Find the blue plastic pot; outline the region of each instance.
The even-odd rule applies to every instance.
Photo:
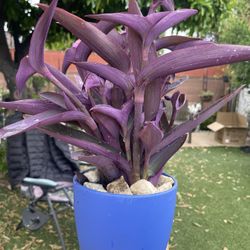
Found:
[[[166,250],[167,244],[170,237],[173,222],[176,203],[177,182],[174,178],[175,183],[172,189],[168,191],[151,195],[130,196],[128,195],[119,195],[94,191],[82,186],[74,178],[74,196],[75,218],[80,250]]]

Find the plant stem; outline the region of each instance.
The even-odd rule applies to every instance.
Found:
[[[143,106],[145,87],[143,86],[139,86],[135,88],[134,96],[135,100],[134,120],[133,143],[133,162],[132,177],[132,181],[133,183],[140,179],[141,171],[140,167],[141,159],[141,145],[139,139],[139,132],[142,126],[142,118]]]

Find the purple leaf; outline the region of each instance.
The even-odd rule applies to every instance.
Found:
[[[120,165],[119,166],[124,172],[129,173],[131,170],[131,166],[127,160],[121,156],[117,150],[109,146],[109,145],[99,141],[94,137],[90,136],[85,133],[63,125],[57,124],[59,125],[52,125],[41,128],[40,129],[40,130],[49,135],[65,142],[83,149],[91,153],[104,156],[112,160],[116,163]]]
[[[40,73],[45,72],[47,71],[44,62],[44,46],[47,36],[50,25],[55,11],[58,0],[53,0],[50,5],[45,11],[37,23],[32,36],[30,44],[29,53],[29,61],[32,66],[36,71]]]
[[[76,95],[82,94],[81,93],[81,89],[74,83],[64,74],[58,70],[51,66],[47,64],[46,65],[52,75],[64,86],[69,90]]]
[[[28,55],[21,60],[16,76],[16,83],[18,94],[20,94],[23,90],[25,86],[26,82],[29,78],[30,77],[35,73],[37,72],[35,70],[30,64]]]
[[[160,126],[160,122],[162,117],[165,112],[163,105],[163,104],[161,101],[156,117],[154,123],[158,126]]]
[[[120,132],[119,126],[116,121],[115,121],[108,116],[103,114],[99,112],[92,112],[92,116],[99,126],[101,133],[104,139],[107,143],[120,150],[120,144],[119,140]]]
[[[186,140],[187,136],[188,135],[184,135],[184,136],[178,138],[173,142],[169,144],[165,147],[158,153],[153,155],[150,160],[148,171],[148,176],[152,178],[148,179],[154,184],[157,184],[160,176],[167,161],[179,150]]]
[[[80,62],[81,61],[87,61],[88,58],[91,53],[91,49],[84,43],[79,39],[73,45],[73,46],[66,51],[63,63],[62,69],[63,73],[65,73],[70,65],[72,61]],[[96,24],[96,27],[106,34],[108,33],[114,28],[115,24],[104,21],[101,21]],[[84,73],[82,70],[78,70],[80,75],[81,75],[82,79],[84,79]]]
[[[104,33],[107,34],[112,30],[115,28],[115,24],[111,22],[101,21],[93,24],[95,25],[95,26]]]
[[[34,31],[31,39],[31,43],[29,51],[29,63],[36,71],[44,76],[54,83],[57,87],[67,94],[73,101],[74,99],[75,104],[83,110],[86,114],[88,113],[85,107],[79,100],[75,95],[79,94],[81,94],[81,90],[76,87],[66,76],[55,69],[51,66],[45,65],[44,60],[44,47],[45,41],[47,37],[49,27],[51,23],[57,4],[57,0],[53,0],[50,6],[46,8],[45,12],[43,14],[39,20]]]
[[[24,132],[33,128],[35,128],[43,126],[62,122],[71,121],[82,120],[83,118],[83,113],[76,111],[69,111],[63,112],[60,110],[49,110],[29,117],[0,129],[0,138],[5,138]]]
[[[153,0],[151,3],[148,13],[148,16],[156,11],[160,4],[159,0]]]
[[[140,15],[138,16],[143,16],[139,6],[137,0],[129,0],[129,4],[128,13],[133,14]]]
[[[72,158],[76,160],[84,161],[88,163],[97,167],[100,172],[104,175],[106,179],[110,182],[114,180],[119,178],[121,174],[117,166],[115,165],[114,161],[106,157],[100,155],[88,156],[83,153],[85,152],[73,152],[72,154]]]
[[[96,75],[91,73],[89,73],[86,79],[84,87],[85,87],[85,90],[88,94],[89,92],[92,88],[94,88],[99,87],[103,85],[104,83],[103,79],[102,79]]]
[[[140,179],[141,171],[140,166],[141,168],[141,162],[140,164],[141,158],[141,148],[139,136],[139,133],[143,125],[144,118],[143,115],[143,107],[145,91],[145,87],[146,86],[142,85],[141,86],[137,86],[134,90],[134,109],[133,138],[133,169],[132,178],[133,182],[135,182]]]
[[[128,94],[130,90],[131,90],[133,85],[130,78],[126,74],[119,70],[110,66],[101,64],[84,62],[76,62],[75,64],[79,67],[89,71],[96,74],[105,79],[110,81],[114,84],[115,84],[121,88]]]
[[[71,93],[76,94],[78,90],[63,74],[56,70],[52,67],[48,65],[45,65],[44,60],[44,44],[47,37],[48,31],[50,25],[56,8],[57,0],[53,0],[51,4],[45,11],[39,20],[36,26],[31,39],[31,43],[29,51],[29,63],[36,71],[44,76],[54,83],[57,87],[66,93],[75,103],[83,111],[87,114],[88,113],[85,107],[79,100],[76,96]]]
[[[128,27],[127,30],[128,36],[127,41],[128,39],[128,45],[130,53],[131,63],[132,61],[133,72],[135,76],[136,79],[142,67],[142,37],[133,29]],[[128,13],[133,14],[135,14],[139,16],[142,16],[142,14],[138,6],[137,1],[133,0],[128,2],[130,3],[129,4]]]
[[[82,91],[79,87],[79,86],[74,83],[64,74],[50,65],[46,64],[47,67],[49,71],[49,74],[47,74],[47,78],[50,80],[72,100],[76,106],[80,108],[87,114],[87,112],[85,106],[85,105],[89,105],[89,101]]]
[[[164,165],[181,146],[186,138],[186,134],[236,95],[240,90],[218,101],[209,108],[201,112],[197,117],[178,126],[173,127],[176,115],[185,102],[185,95],[177,91],[169,96],[169,92],[179,86],[185,79],[175,80],[175,74],[184,71],[246,60],[250,60],[250,47],[243,46],[219,45],[199,39],[179,36],[159,37],[165,30],[174,26],[196,13],[196,10],[174,10],[173,0],[153,0],[148,15],[143,17],[136,0],[129,0],[128,12],[95,15],[91,16],[102,21],[95,23],[90,23],[55,6],[58,0],[53,0],[50,6],[40,4],[41,9],[45,10],[38,22],[32,37],[29,55],[22,60],[17,76],[17,88],[20,92],[25,86],[26,81],[33,73],[39,73],[55,85],[57,93],[43,93],[41,100],[28,100],[8,103],[0,102],[0,106],[18,110],[32,115],[19,122],[5,127],[0,130],[0,137],[4,138],[33,128],[37,128],[54,137],[82,149],[83,151],[73,156],[96,165],[104,174],[108,180],[113,180],[123,174],[131,184],[141,178],[148,179],[156,184],[163,170]],[[63,64],[63,73],[44,62],[44,45],[52,19],[53,18],[79,38],[66,53]],[[76,84],[64,74],[72,62],[76,67],[82,84]],[[98,64],[87,62],[92,51],[98,53],[108,64]],[[160,57],[157,51],[166,47],[170,52]],[[121,34],[114,28],[120,23],[126,27]],[[166,100],[171,102],[170,112],[166,112]],[[167,11],[158,12],[160,8]],[[68,127],[62,124],[69,123]]]
[[[78,107],[85,115],[89,115],[87,108],[86,110],[85,102],[86,104],[90,103],[86,99],[80,89],[77,93],[73,94],[67,87],[71,87],[67,85],[69,84],[73,88],[74,84],[73,86],[70,80],[63,74],[60,72],[56,70],[54,70],[54,68],[49,65],[46,66],[48,66],[46,74],[43,75],[52,82],[73,101],[77,108]],[[54,75],[48,70],[50,70],[56,75]],[[63,82],[62,84],[60,81],[60,80]]]
[[[124,25],[132,29],[143,37],[143,36],[147,31],[150,24],[144,17],[136,14],[128,13],[108,13],[106,14],[97,14],[87,15],[87,17],[93,18],[99,20],[107,21],[115,23]]]
[[[122,129],[123,136],[123,140],[125,144],[126,155],[128,160],[131,161],[130,137],[131,130],[129,128],[129,117],[133,107],[133,103],[132,101],[128,101],[128,102],[124,104],[121,110],[108,105],[98,105],[92,108],[92,113],[98,113],[104,115],[111,121],[111,120],[115,120],[119,125]]]
[[[146,155],[150,153],[154,147],[160,143],[163,137],[163,134],[161,130],[156,126],[154,122],[147,122],[146,124],[140,132],[139,135],[139,137],[142,142],[146,152]]]
[[[121,48],[125,50],[126,52],[127,53],[128,53],[127,49],[126,32],[119,33],[116,29],[114,29],[108,33],[108,37],[113,41],[121,46]]]
[[[161,143],[156,146],[153,151],[155,153],[159,152],[165,147],[173,142],[178,138],[193,130],[195,128],[201,123],[203,122],[220,109],[228,102],[234,98],[240,92],[244,86],[241,86],[236,90],[232,93],[227,95],[227,96],[221,98],[214,103],[209,107],[200,112],[193,120],[189,120],[176,127],[167,134],[164,138]]]
[[[149,15],[145,17],[151,24],[151,27],[155,25],[158,22],[164,17],[171,12],[167,11],[165,12],[158,12],[150,14]]]
[[[147,85],[145,91],[144,109],[145,117],[145,121],[150,121],[154,119],[159,109],[161,98],[161,87],[163,83],[161,78],[154,80],[154,83],[150,84]]]
[[[90,100],[92,106],[94,106],[97,104],[103,103],[102,102],[104,98],[101,94],[99,90],[104,88],[104,80],[94,74],[90,73],[89,74],[86,79],[85,84],[84,86]]]
[[[114,86],[111,90],[111,105],[115,108],[120,109],[121,107],[124,103],[126,99],[124,93],[122,89],[116,86]]]
[[[187,80],[189,79],[189,77],[185,77],[183,78],[182,78],[172,83],[169,83],[165,84],[164,88],[163,88],[161,96],[163,97],[164,96],[169,92],[172,90],[173,90],[181,85]]]
[[[62,72],[65,73],[66,73],[67,70],[71,64],[72,61],[78,61],[77,58],[80,55],[77,52],[77,48],[80,47],[81,40],[79,38],[77,41],[73,43],[72,47],[66,50],[65,52],[62,68]],[[85,48],[87,49],[85,50],[89,50],[88,56],[90,53],[90,49]]]
[[[225,45],[209,44],[207,45],[197,46],[179,50],[174,51],[162,56],[155,60],[144,68],[141,73],[140,77],[140,81],[143,82],[146,80],[146,82],[150,82],[157,78],[162,76],[166,76],[171,74],[189,70],[204,68],[206,67],[222,65],[242,61],[250,60],[250,46],[229,45]]]
[[[104,85],[104,89],[103,94],[106,100],[106,104],[108,104],[112,103],[112,92],[113,88],[117,88],[119,87],[115,87],[110,81],[105,81]],[[123,92],[123,96],[120,98],[123,99],[124,94]],[[120,88],[119,89],[122,91]],[[115,96],[114,99],[115,101]]]
[[[150,14],[156,11],[159,6],[162,6],[164,10],[170,11],[174,11],[175,7],[173,0],[153,0],[150,7],[149,11],[149,15]]]
[[[129,69],[129,59],[126,53],[122,50],[120,46],[116,44],[111,40],[105,34],[92,24],[87,22],[80,18],[60,8],[56,8],[54,19],[71,32],[88,46],[105,60],[113,66],[116,67],[122,71],[127,72]],[[45,9],[48,7],[46,5],[42,5],[38,5],[43,9]]]
[[[164,100],[162,103],[163,109],[164,111],[162,116],[161,117],[160,122],[160,126],[161,128],[164,132],[165,135],[169,130],[170,128],[169,123],[169,119],[168,115],[166,111],[166,104]]]
[[[42,98],[47,100],[53,103],[66,110],[67,110],[67,108],[65,104],[63,96],[60,94],[52,92],[42,92],[44,93],[40,93],[40,95]]]
[[[58,134],[59,137],[55,137],[64,141],[63,138],[68,138],[72,137],[73,142],[75,138],[76,139],[83,142],[83,146],[87,143],[91,143],[95,144],[100,147],[101,152],[108,151],[105,153],[109,152],[118,153],[120,152],[106,143],[100,140],[95,137],[88,134],[80,130],[78,130],[68,126],[60,124],[56,124],[54,125],[44,126],[39,128],[41,129],[49,131],[54,134]],[[91,147],[82,147],[82,149],[84,149],[94,154],[99,154],[95,150],[94,148],[92,152]],[[80,144],[76,144],[70,143],[71,144],[77,146]]]
[[[12,110],[14,110],[27,114],[34,115],[48,110],[57,109],[58,107],[58,106],[45,100],[23,99],[25,100],[14,101],[10,102],[4,102],[0,101],[0,107]]]
[[[68,96],[64,93],[63,92],[64,101],[66,108],[68,109],[66,110],[77,111],[77,109],[73,103],[71,101]]]
[[[176,118],[177,113],[184,105],[186,101],[186,97],[185,94],[182,94],[178,91],[176,91],[172,96],[171,98],[167,97],[166,96],[166,100],[167,100],[171,101],[172,107],[172,112],[170,121],[169,126],[170,127],[172,127]]]
[[[92,106],[93,106],[105,103],[105,98],[102,93],[103,92],[103,88],[105,87],[102,86],[98,88],[93,88],[89,91],[89,95],[91,100]]]
[[[184,105],[186,101],[186,99],[185,94],[182,94],[178,91],[176,91],[169,100],[171,101],[172,105],[174,110],[179,111]]]
[[[171,46],[169,46],[169,49],[172,50],[186,49],[187,48],[196,46],[207,45],[212,44],[214,43],[210,41],[200,40],[195,40],[193,41],[188,41],[177,45]]]
[[[159,127],[158,128],[154,122],[147,122],[147,123],[140,132],[139,135],[139,137],[143,144],[145,151],[145,156],[143,172],[143,176],[145,179],[147,175],[146,173],[151,155],[152,149],[161,142],[162,138],[163,138],[163,134]]]
[[[136,78],[139,74],[141,70],[142,64],[142,40],[140,36],[134,31],[132,29],[128,29],[128,45],[129,47],[131,60],[133,68],[133,72]]]
[[[160,38],[155,42],[156,46],[156,49],[159,50],[165,48],[167,48],[168,50],[169,47],[176,46],[183,43],[191,41],[197,41],[201,40],[199,38],[195,38],[183,36],[168,36]]]
[[[119,109],[113,108],[112,106],[108,105],[97,105],[91,109],[91,112],[94,113],[100,113],[113,119],[120,125],[123,130],[123,131],[127,129],[128,119],[133,107],[133,103],[132,101],[128,101],[128,102],[124,104],[121,110]]]
[[[83,90],[84,88],[84,84],[82,80],[80,75],[79,74],[75,74],[77,75],[74,75],[74,78],[76,83],[79,88]],[[86,98],[87,99],[88,99],[87,95],[85,92],[84,94]]]
[[[197,10],[189,9],[181,9],[183,10],[179,10],[170,12],[166,12],[166,16],[164,17],[152,27],[150,29],[148,32],[144,43],[146,48],[148,47],[149,48],[154,40],[163,32],[172,27],[185,20],[189,17],[196,14],[197,12]]]

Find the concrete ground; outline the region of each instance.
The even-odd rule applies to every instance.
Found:
[[[215,138],[214,132],[208,131],[201,131],[197,132],[193,132],[192,134],[192,138],[191,143],[188,143],[188,139],[183,146],[184,147],[219,147],[223,146],[232,147],[241,147],[246,145],[223,144],[222,144],[216,141]]]

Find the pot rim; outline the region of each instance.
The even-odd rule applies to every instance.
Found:
[[[78,186],[86,191],[87,191],[94,194],[95,195],[105,196],[111,198],[118,197],[116,198],[129,199],[147,199],[159,197],[167,195],[169,193],[177,191],[178,186],[178,182],[177,181],[174,177],[167,174],[162,174],[169,177],[170,177],[174,180],[174,184],[172,188],[166,191],[158,193],[153,194],[135,195],[119,194],[115,194],[107,192],[103,192],[91,189],[88,188],[83,185],[80,185],[76,178],[76,176],[74,176],[73,181],[74,186]]]

